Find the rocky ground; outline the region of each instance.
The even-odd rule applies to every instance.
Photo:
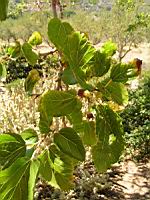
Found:
[[[114,165],[111,170],[108,170],[106,174],[102,175],[97,173],[93,167],[92,163],[86,163],[77,168],[75,172],[75,186],[74,190],[69,191],[68,193],[62,192],[58,189],[54,189],[53,187],[49,186],[45,183],[40,181],[38,182],[36,192],[35,199],[38,200],[150,200],[150,161],[138,163],[133,162],[131,159],[125,161]]]

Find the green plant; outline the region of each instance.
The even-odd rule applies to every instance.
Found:
[[[68,190],[73,187],[73,171],[77,163],[85,161],[86,152],[85,147],[90,145],[91,149],[92,158],[96,167],[99,172],[105,172],[113,163],[117,162],[124,148],[123,130],[120,117],[107,103],[111,101],[120,105],[126,104],[128,100],[128,96],[127,91],[124,85],[128,80],[136,75],[136,70],[134,65],[130,64],[121,64],[111,58],[116,51],[116,46],[109,41],[100,49],[96,50],[88,40],[85,35],[75,31],[68,22],[63,22],[55,18],[48,23],[48,35],[50,40],[55,46],[60,59],[60,63],[55,80],[53,88],[49,89],[41,94],[34,93],[33,89],[40,79],[40,73],[35,69],[31,70],[24,83],[26,92],[32,97],[39,98],[38,109],[40,115],[39,124],[39,131],[30,128],[23,131],[18,134],[14,133],[4,133],[0,135],[0,163],[1,167],[0,176],[0,199],[14,199],[18,200],[27,199],[33,199],[34,186],[38,176],[42,177],[52,185],[64,190]],[[18,56],[22,53],[31,65],[36,64],[38,57],[33,51],[29,41],[19,45],[19,50],[15,47],[10,51],[12,55]]]
[[[52,185],[64,190],[68,190],[73,187],[73,175],[74,167],[80,162],[86,161],[86,146],[91,147],[92,158],[96,168],[100,172],[105,172],[113,163],[117,162],[124,148],[123,130],[121,120],[118,114],[109,106],[109,101],[121,105],[127,104],[128,96],[126,88],[124,84],[131,78],[137,75],[135,65],[119,63],[112,58],[117,49],[115,44],[109,41],[103,45],[101,49],[97,49],[90,43],[85,34],[75,31],[69,23],[63,22],[55,18],[48,23],[48,36],[50,40],[56,48],[56,51],[59,58],[59,66],[57,69],[55,79],[52,86],[48,90],[41,93],[35,93],[34,87],[40,80],[40,74],[38,70],[32,69],[29,74],[24,83],[24,88],[27,93],[33,100],[38,98],[39,126],[38,130],[30,128],[20,131],[18,135],[15,131],[1,134],[0,137],[0,199],[4,200],[7,199],[26,199],[33,200],[34,186],[38,176],[48,181]],[[30,39],[22,44],[17,42],[15,46],[7,49],[12,58],[17,58],[23,56],[30,65],[34,66],[37,62],[39,57],[34,50],[34,46],[42,42],[40,35],[34,33]],[[0,74],[3,74],[4,69],[3,60],[1,63]]]
[[[3,54],[4,54],[1,58],[1,62],[3,65],[3,69],[4,67],[7,72],[5,75],[6,81],[6,83],[9,83],[19,78],[22,79],[22,78],[26,78],[31,70],[34,69],[39,69],[37,70],[41,71],[42,67],[38,61],[39,57],[37,53],[33,51],[33,46],[40,45],[42,42],[42,38],[39,32],[34,32],[30,37],[28,41],[28,43],[24,43],[22,46],[21,43],[18,41],[14,41],[16,42],[12,45],[7,46],[9,47],[3,47]],[[41,62],[43,61],[42,57],[40,58]]]
[[[137,46],[142,42],[146,40],[145,33],[146,35],[146,28],[148,31],[149,19],[150,21],[149,12],[144,11],[142,10],[143,6],[143,1],[130,0],[128,1],[120,0],[118,1],[116,0],[110,12],[107,12],[106,17],[104,30],[104,34],[105,34],[107,38],[111,38],[113,42],[117,43],[118,49],[118,57],[120,61],[125,57],[127,53],[131,51],[132,48]]]
[[[0,38],[5,41],[9,41],[13,38],[15,40],[20,39],[24,41],[26,41],[33,32],[36,31],[40,32],[45,40],[47,40],[47,24],[49,19],[49,15],[51,16],[51,13],[47,14],[46,12],[34,12],[32,13],[28,12],[24,12],[23,15],[16,19],[13,19],[9,18],[4,21],[0,23],[0,27],[1,31]]]
[[[124,130],[126,134],[125,133],[126,138],[127,148],[131,154],[132,155],[136,158],[139,159],[143,158],[149,155],[150,151],[150,134],[149,136],[150,128],[150,101],[149,103],[150,95],[150,75],[145,75],[145,76],[142,81],[139,82],[139,85],[137,89],[132,91],[133,90],[129,90],[129,103],[128,105],[121,114],[121,116],[123,119]],[[135,157],[135,151],[137,155]]]
[[[0,9],[0,21],[5,20],[7,16],[8,4],[9,0],[0,0],[0,6],[1,4]]]

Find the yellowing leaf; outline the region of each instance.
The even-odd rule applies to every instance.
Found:
[[[30,43],[32,45],[40,45],[42,42],[42,38],[40,33],[36,31],[34,32],[33,32],[28,41],[28,43]]]
[[[35,69],[34,69],[30,71],[28,76],[25,81],[24,85],[25,87],[25,91],[29,93],[30,94],[32,94],[33,89],[36,83],[39,81],[40,77],[39,72]]]

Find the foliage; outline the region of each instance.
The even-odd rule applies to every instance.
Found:
[[[47,40],[47,25],[49,17],[50,15],[51,17],[51,13],[43,12],[45,11],[41,12],[40,11],[38,12],[32,12],[34,13],[28,12],[24,12],[20,17],[16,19],[8,18],[4,21],[0,23],[0,27],[1,31],[0,38],[5,41],[9,41],[13,38],[14,40],[21,39],[24,41],[28,39],[34,31],[36,31],[40,32],[45,40]]]
[[[84,8],[82,9],[75,4],[74,6],[69,6],[67,0],[67,6],[64,10],[64,18],[70,23],[78,30],[87,34],[90,40],[95,44],[106,41],[111,38],[113,42],[117,43],[119,55],[121,59],[124,54],[128,53],[128,47],[132,48],[133,46],[138,45],[138,43],[148,39],[149,37],[149,12],[146,6],[140,1],[131,1],[134,6],[128,5],[112,4],[111,9],[102,8],[96,3],[96,9],[86,11]],[[27,7],[31,6],[31,10],[28,8],[25,10],[23,10],[21,15],[13,20],[9,14],[8,19],[0,24],[1,33],[0,37],[5,40],[12,38],[20,38],[24,40],[30,36],[32,32],[36,31],[41,32],[45,39],[47,40],[47,23],[49,19],[52,15],[48,4],[46,4],[47,7],[37,11],[35,8],[32,8],[33,2],[30,6],[30,3]],[[17,9],[17,6],[14,6],[14,9]],[[85,5],[86,8],[86,3],[84,3]]]
[[[5,20],[7,16],[7,14],[8,4],[9,0],[0,0],[0,21]]]
[[[38,177],[45,179],[51,185],[64,190],[70,190],[74,185],[74,169],[77,164],[86,160],[86,147],[90,147],[93,162],[98,172],[104,173],[113,163],[117,162],[124,148],[124,136],[121,118],[115,110],[117,107],[128,104],[128,93],[125,85],[127,81],[137,75],[137,70],[135,65],[118,62],[112,58],[117,50],[117,46],[110,41],[104,44],[100,49],[96,49],[90,42],[86,33],[75,31],[76,30],[68,23],[53,17],[48,24],[48,37],[55,47],[55,53],[59,58],[58,63],[58,67],[54,74],[48,74],[52,81],[45,90],[43,86],[46,79],[40,76],[40,70],[34,69],[41,59],[35,50],[35,46],[41,44],[42,38],[38,31],[34,32],[30,38],[24,42],[16,41],[15,45],[8,47],[7,51],[8,55],[1,58],[0,65],[0,77],[3,77],[6,71],[7,58],[14,63],[25,61],[24,71],[27,63],[27,70],[31,68],[30,72],[22,77],[27,77],[24,82],[24,89],[26,94],[21,102],[18,94],[16,98],[19,112],[17,113],[15,109],[11,110],[11,106],[8,105],[11,111],[5,114],[9,124],[13,122],[10,129],[3,128],[4,132],[0,136],[0,199],[20,200],[24,199],[33,200],[34,187]],[[32,126],[23,128],[16,126],[16,121],[11,118],[18,119],[18,113],[21,120],[20,112],[26,100],[30,100],[29,109],[38,110],[38,116],[36,117],[34,112],[28,113],[27,118],[31,118],[33,122]],[[137,16],[138,20],[129,27],[129,32],[134,32],[137,26],[145,24],[145,19],[143,15]],[[127,4],[128,13],[132,12],[133,5]],[[123,12],[126,5],[119,5]],[[36,88],[37,84],[42,89],[37,92]],[[6,104],[5,99],[3,99],[3,104]],[[54,51],[51,56],[54,57]],[[13,116],[9,115],[13,112]]]
[[[23,1],[19,3],[15,2],[11,0],[9,0],[8,14],[7,18],[18,19],[21,15],[22,17],[23,12],[25,12],[27,6],[26,5]]]
[[[143,158],[145,156],[149,155],[150,151],[150,134],[149,136],[150,128],[150,100],[149,102],[150,96],[150,75],[145,75],[142,81],[140,81],[138,88],[135,90],[129,90],[129,104],[121,114],[121,115],[123,119],[124,130],[126,134],[125,136],[126,136],[127,147],[131,154],[132,154],[137,151],[137,157],[135,158],[139,159]]]
[[[99,43],[100,42],[106,41],[105,32],[104,33],[104,28],[106,24],[106,15],[108,11],[104,10],[102,10],[99,12],[95,12],[85,11],[80,8],[74,11],[77,12],[73,15],[67,18],[66,20],[72,24],[77,30],[79,30],[87,35],[91,41],[95,44]],[[84,20],[81,19],[85,18],[84,19]]]
[[[0,196],[2,200],[9,199],[19,200],[24,199],[33,199],[34,186],[37,178],[39,176],[48,181],[52,185],[67,191],[73,187],[73,175],[74,167],[80,162],[86,160],[86,146],[91,147],[92,158],[96,168],[100,172],[105,172],[113,163],[117,162],[124,148],[123,129],[120,116],[108,104],[111,102],[122,105],[127,104],[127,92],[124,85],[128,80],[136,75],[136,69],[134,65],[118,63],[112,57],[116,50],[116,45],[110,42],[106,43],[101,49],[95,49],[86,36],[86,35],[74,30],[71,25],[54,17],[48,24],[48,37],[57,49],[57,53],[60,58],[59,68],[54,79],[54,86],[39,94],[35,93],[34,88],[40,81],[39,73],[36,69],[32,69],[24,82],[25,90],[33,99],[38,97],[39,126],[39,130],[29,129],[19,132],[19,136],[14,132],[3,133],[4,136],[0,137],[1,151],[6,148],[9,160],[1,164],[2,169],[0,172]],[[34,66],[37,62],[39,57],[34,51],[29,39],[29,41],[22,44],[18,44],[9,50],[10,54],[15,59],[23,56],[29,64]],[[86,141],[93,135],[95,139],[90,143]],[[19,146],[13,147],[12,141],[16,142]],[[24,196],[22,196],[22,188],[24,192]],[[114,98],[119,94],[119,98]]]
[[[106,37],[111,38],[113,42],[117,43],[118,49],[118,56],[119,60],[122,60],[127,53],[131,50],[133,46],[137,46],[138,44],[146,39],[145,34],[147,28],[148,30],[149,19],[150,21],[149,12],[142,10],[144,5],[143,1],[133,1],[135,0],[128,1],[124,1],[120,0],[122,1],[115,1],[115,3],[110,12],[107,12],[106,21],[105,20],[106,25],[104,29],[106,29],[104,31],[106,35]]]

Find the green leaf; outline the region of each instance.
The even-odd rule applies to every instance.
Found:
[[[106,54],[108,56],[112,56],[116,53],[117,49],[117,45],[111,41],[106,41],[108,42],[105,42],[101,49],[101,52]]]
[[[129,79],[130,78],[135,77],[136,75],[135,69],[134,65],[130,64],[124,64],[121,63],[113,65],[112,70],[111,68],[110,78],[113,79],[111,80],[115,82],[119,82],[126,83]]]
[[[53,164],[53,173],[52,180],[49,182],[54,186],[60,188],[63,190],[68,190],[72,189],[73,185],[73,170],[74,168],[73,161],[70,157],[63,153],[58,150],[55,145],[52,145],[49,150],[50,150],[50,154],[51,160]]]
[[[20,158],[14,162],[10,167],[4,170],[0,171],[0,199],[3,200],[27,200],[28,198],[28,184],[30,165],[30,161],[24,158]]]
[[[69,121],[73,126],[73,128],[76,132],[80,134],[81,133],[83,132],[84,126],[82,118],[83,118],[82,111],[78,109],[75,110],[71,113],[66,116]]]
[[[25,142],[24,141],[20,135],[11,133],[9,134],[0,134],[0,167],[4,169],[10,166],[14,161],[20,157],[21,157],[25,156],[26,150]]]
[[[30,159],[31,158],[34,151],[34,147],[36,143],[38,140],[38,136],[35,130],[29,128],[29,129],[24,130],[21,134],[21,136],[25,142],[26,144],[27,149],[26,150],[26,157],[27,155]]]
[[[59,133],[55,134],[54,137],[54,141],[63,153],[67,154],[67,155],[80,161],[84,161],[85,159],[85,150],[81,140],[77,133],[71,128],[64,128],[60,130]]]
[[[9,47],[7,51],[8,54],[11,55],[12,58],[16,58],[20,56],[21,52],[21,45],[19,41],[16,41],[14,46]]]
[[[34,32],[33,32],[28,41],[28,43],[34,46],[35,45],[40,45],[42,42],[42,38],[40,33],[36,31]]]
[[[91,69],[91,76],[93,76],[100,77],[104,75],[109,71],[111,64],[111,60],[107,55],[106,53],[103,53],[99,51],[96,51],[94,55],[94,59],[93,57],[91,64],[92,64],[90,71]]]
[[[79,32],[75,32],[71,34],[68,39],[68,42],[65,44],[63,52],[67,59],[69,63],[71,69],[75,69],[80,67],[84,67],[93,57],[94,55],[95,49],[90,43],[84,35]]]
[[[31,65],[35,65],[36,64],[38,59],[38,55],[32,50],[32,47],[29,43],[25,42],[22,46],[22,50],[25,57],[29,63]]]
[[[7,15],[8,8],[8,4],[9,0],[0,0],[0,21],[2,21],[6,19]]]
[[[92,121],[84,121],[84,126],[82,138],[84,144],[90,146],[95,145],[97,142],[96,131],[96,127],[94,122]]]
[[[51,116],[57,117],[62,116],[63,116],[67,115],[71,113],[77,108],[81,109],[81,102],[77,99],[76,95],[68,91],[67,92],[63,91],[47,91],[41,98],[39,106],[39,109],[40,113],[44,113],[43,118],[43,119],[46,118],[46,119]]]
[[[51,19],[48,25],[48,35],[50,40],[59,50],[63,50],[64,49],[64,45],[65,45],[68,39],[68,35],[70,35],[74,30],[70,25],[69,23],[63,22],[57,18],[53,18],[55,19]]]
[[[123,130],[120,118],[117,113],[116,113],[107,106],[103,106],[101,105],[96,108],[96,133],[99,139],[99,141],[96,146],[92,147],[92,156],[96,167],[99,172],[103,172],[107,170],[113,163],[117,162],[123,150],[124,146],[123,134]]]
[[[47,111],[43,110],[45,109],[40,109],[40,116],[39,127],[40,131],[42,134],[46,134],[50,132],[50,127],[52,123],[53,118],[51,114],[47,114]]]
[[[72,71],[68,66],[63,72],[62,77],[63,82],[68,85],[72,85],[77,83],[76,77],[75,76]]]
[[[70,69],[76,80],[81,86],[83,89],[92,90],[93,88],[91,85],[86,82],[86,74],[83,70],[83,69],[89,62],[93,57],[94,55],[95,49],[89,42],[85,36],[78,32],[75,32],[71,34],[68,39],[68,43],[65,44],[63,52],[69,64]]]
[[[33,200],[34,188],[35,182],[37,177],[39,166],[39,161],[37,160],[31,161],[23,157],[18,159],[8,168],[4,170],[0,171],[0,199],[3,200]]]
[[[65,59],[68,63],[69,65],[68,69],[66,68],[63,75],[63,79],[66,84],[75,84],[77,81],[81,86],[82,88],[91,90],[94,88],[86,82],[86,78],[84,70],[82,69],[91,59],[94,55],[95,49],[90,43],[84,35],[79,32],[75,32],[72,28],[68,23],[62,22],[58,19],[52,19],[49,23],[49,27],[48,35],[49,33],[49,38],[55,45],[64,55]]]
[[[28,182],[28,196],[27,200],[33,200],[34,198],[34,189],[38,174],[39,170],[40,164],[39,160],[32,160],[30,164],[30,170],[29,172],[30,174]]]
[[[25,83],[24,84],[26,93],[27,91],[29,95],[31,95],[35,85],[40,79],[40,77],[39,73],[36,69],[32,69],[29,73],[28,77],[25,79]]]
[[[49,150],[45,150],[39,157],[40,161],[40,168],[39,172],[42,177],[47,181],[51,181],[52,177],[52,173],[51,164],[52,161],[50,159],[50,154]]]
[[[21,137],[23,138],[27,145],[29,144],[30,145],[31,144],[32,145],[36,142],[38,141],[38,137],[37,132],[33,129],[30,128],[25,130],[21,133]]]
[[[120,105],[123,105],[128,103],[128,93],[126,88],[125,85],[119,82],[114,82],[110,79],[108,78],[104,80],[103,81],[98,83],[97,86],[102,95],[102,98],[107,100],[111,100]]]
[[[7,74],[6,67],[2,64],[0,62],[0,79],[3,78],[5,78]]]
[[[86,73],[81,69],[80,68],[72,70],[73,73],[76,78],[77,81],[84,90],[94,91],[93,90],[94,88],[91,84],[87,83],[87,78]]]
[[[118,135],[119,136],[123,134],[123,128],[122,124],[121,119],[117,113],[112,110],[109,106],[105,105],[106,106],[100,105],[96,108],[96,133],[98,136],[100,140],[102,140],[104,139],[106,135],[113,134],[116,136]]]
[[[67,115],[67,117],[71,124],[76,125],[76,124],[80,124],[82,121],[82,116],[83,118],[82,113],[83,112],[79,109],[74,110],[72,113],[71,113]]]
[[[112,164],[116,163],[118,161],[121,154],[123,150],[123,139],[120,138],[118,139],[115,138],[115,140],[112,145],[107,143],[108,142],[98,142],[96,146],[92,147],[92,156],[94,163],[95,166],[97,170],[101,173],[105,172],[108,168],[110,168]]]

